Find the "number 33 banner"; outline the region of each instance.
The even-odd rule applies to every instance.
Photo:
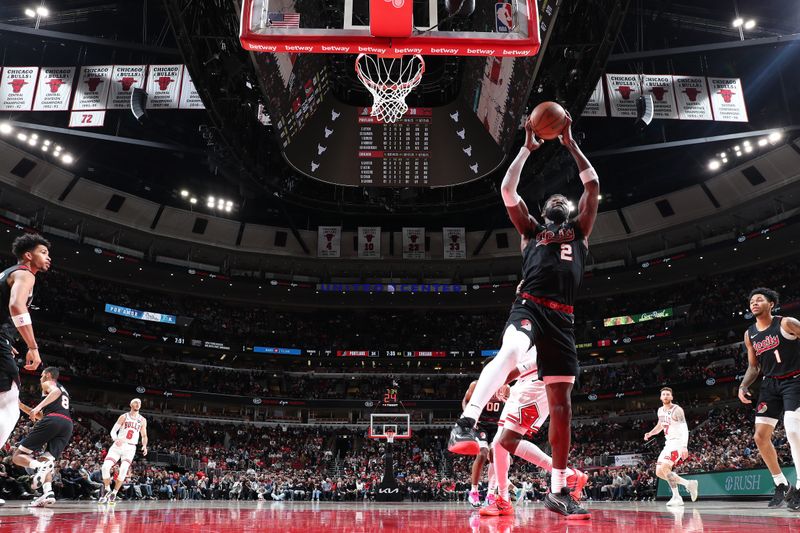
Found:
[[[443,248],[444,259],[466,259],[465,228],[461,227],[443,227]]]
[[[358,254],[359,258],[380,258],[381,254],[381,227],[358,227]]]

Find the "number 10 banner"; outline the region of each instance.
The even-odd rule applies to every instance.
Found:
[[[359,258],[380,258],[381,254],[381,227],[358,227],[358,254]]]

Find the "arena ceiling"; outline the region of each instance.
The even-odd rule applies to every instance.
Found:
[[[180,191],[185,189],[202,198],[210,195],[232,199],[236,208],[228,215],[238,220],[304,228],[328,222],[353,226],[368,223],[390,227],[409,225],[464,225],[472,229],[508,225],[497,191],[503,170],[470,184],[433,190],[356,188],[328,185],[299,174],[283,160],[276,134],[256,122],[254,107],[263,97],[251,59],[237,45],[237,3],[232,0],[193,2],[186,0],[46,0],[49,16],[41,20],[39,31],[24,11],[39,4],[39,0],[7,0],[0,5],[0,47],[3,65],[45,65],[186,63],[207,101],[207,111],[150,113],[140,122],[127,112],[115,112],[98,133],[124,138],[125,142],[111,142],[94,137],[78,137],[66,131],[63,113],[0,113],[1,118],[57,128],[47,134],[75,151],[77,172],[90,179],[163,204],[189,208]],[[790,66],[800,61],[800,48],[794,39],[800,28],[800,10],[793,0],[739,2],[740,16],[757,21],[754,28],[741,32],[731,24],[737,14],[734,0],[712,0],[701,2],[658,0],[562,0],[526,108],[548,99],[560,101],[577,116],[602,72],[690,74],[739,77],[743,80],[750,123],[655,121],[643,130],[632,119],[582,118],[574,127],[603,179],[601,210],[613,209],[699,183],[713,176],[707,164],[717,153],[731,149],[741,135],[782,128],[787,139],[800,121],[800,71]],[[534,204],[547,193],[563,191],[576,198],[581,191],[569,161],[553,142],[526,168],[522,194]],[[159,148],[141,145],[138,141],[159,143]],[[512,152],[521,140],[518,134]]]

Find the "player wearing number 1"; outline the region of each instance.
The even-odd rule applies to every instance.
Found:
[[[800,473],[800,339],[800,321],[791,317],[772,316],[772,310],[779,302],[779,294],[775,291],[764,287],[751,290],[749,304],[751,312],[756,320],[744,333],[744,342],[748,355],[748,368],[739,388],[739,399],[746,404],[752,403],[749,386],[763,373],[756,410],[754,439],[777,487],[769,507],[779,507],[785,501],[789,510],[800,511],[800,475],[797,476],[796,487],[791,489],[787,480],[782,472],[772,440],[772,435],[782,412],[784,416],[784,426],[795,466]]]
[[[530,121],[526,121],[526,141],[505,175],[501,188],[503,200],[512,222],[520,234],[523,259],[522,277],[524,282],[513,306],[503,336],[501,347],[493,362],[484,368],[471,399],[451,433],[448,449],[453,453],[476,454],[478,446],[474,427],[481,410],[533,344],[538,352],[539,376],[545,385],[550,411],[549,439],[552,449],[551,493],[544,499],[547,508],[568,518],[589,518],[588,513],[571,497],[567,482],[567,468],[570,439],[571,410],[570,395],[579,370],[574,331],[573,303],[583,278],[588,248],[588,238],[593,228],[598,208],[599,178],[573,138],[571,131],[571,120],[568,115],[560,140],[576,161],[584,187],[577,216],[571,219],[567,199],[562,195],[554,195],[547,199],[539,220],[531,216],[524,200],[516,193],[521,171],[528,156],[542,144],[535,137]]]
[[[141,400],[135,397],[130,403],[130,412],[120,415],[110,433],[114,443],[109,449],[101,468],[104,487],[104,493],[97,503],[115,505],[117,494],[124,482],[135,454],[137,444],[141,434],[142,448],[142,455],[146,457],[148,440],[146,419],[140,415]],[[121,462],[113,491],[109,492],[111,477],[111,470],[117,462]]]
[[[70,397],[65,388],[58,383],[59,371],[55,366],[43,369],[40,382],[44,398],[32,409],[21,403],[18,407],[37,423],[30,432],[20,443],[12,457],[13,463],[19,466],[36,470],[31,478],[31,486],[35,489],[42,485],[43,494],[31,502],[30,507],[40,507],[56,503],[52,487],[54,463],[61,455],[72,436],[73,426],[70,410]],[[34,452],[42,449],[46,450],[38,460],[33,458]]]

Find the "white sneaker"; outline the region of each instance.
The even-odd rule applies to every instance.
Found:
[[[475,491],[470,491],[468,498],[469,503],[475,508],[479,508],[481,505],[480,495],[478,491],[477,490]]]
[[[47,461],[37,468],[34,474],[31,478],[31,488],[36,489],[41,486],[44,482],[48,474],[53,471],[54,466],[52,461]]]
[[[4,505],[5,504],[5,500],[1,499],[0,500],[0,506]]]
[[[677,495],[673,495],[673,497],[665,504],[668,506],[683,506],[684,502],[681,496]]]
[[[698,482],[697,480],[693,480],[688,482],[688,484],[687,489],[690,495],[691,499],[692,502],[696,501],[698,496]]]
[[[28,506],[34,508],[39,507],[43,507],[51,505],[55,503],[54,492],[50,491],[45,493],[32,501]]]
[[[97,500],[97,504],[104,504],[108,503],[108,494],[104,495]]]
[[[109,505],[114,506],[112,505],[116,505],[117,499],[117,493],[112,491],[109,495],[107,500]]]

